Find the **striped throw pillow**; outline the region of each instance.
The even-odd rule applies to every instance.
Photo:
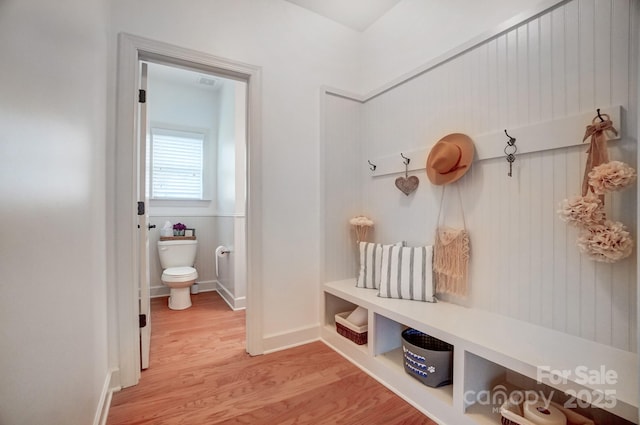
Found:
[[[382,244],[367,242],[359,242],[360,260],[360,271],[355,287],[373,289],[378,289],[380,284],[381,277],[382,255],[383,247],[388,246]],[[396,246],[402,246],[404,242],[399,242]]]
[[[430,302],[435,302],[433,287],[432,265],[433,251],[433,246],[412,247],[390,246],[383,246],[382,251],[382,257],[381,278],[379,292],[379,297],[416,300]]]

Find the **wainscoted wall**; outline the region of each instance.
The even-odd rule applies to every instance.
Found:
[[[622,122],[615,123],[623,138],[609,145],[610,156],[636,166],[637,62],[632,5],[628,0],[576,0],[563,4],[417,76],[407,82],[364,102],[330,94],[324,96],[324,136],[326,236],[325,244],[326,280],[355,276],[354,238],[346,221],[355,214],[365,214],[377,222],[371,240],[383,242],[408,241],[411,245],[432,244],[442,189],[431,185],[423,171],[413,173],[420,178],[420,188],[408,198],[393,186],[397,174],[371,178],[366,160],[397,154],[401,166],[400,152],[429,147],[447,133],[462,132],[474,136],[553,120],[613,105],[623,105]],[[517,155],[512,177],[507,177],[508,165],[503,157],[475,162],[469,173],[459,182],[467,227],[471,234],[470,297],[451,301],[484,309],[630,351],[636,351],[636,255],[613,265],[596,263],[580,255],[576,243],[576,231],[557,218],[558,205],[564,198],[579,193],[586,156],[584,146]],[[606,206],[609,217],[623,222],[636,237],[636,197],[634,188],[606,197]],[[461,225],[462,219],[457,206],[456,184],[447,187],[444,213],[448,225]],[[507,137],[495,139],[495,144],[506,145]]]

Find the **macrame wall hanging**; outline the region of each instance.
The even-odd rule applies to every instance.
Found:
[[[470,242],[469,235],[466,229],[466,224],[460,191],[456,184],[459,204],[462,213],[463,225],[462,229],[450,227],[440,223],[440,219],[444,203],[444,197],[446,186],[443,186],[435,238],[433,268],[435,276],[437,293],[448,293],[463,297],[467,295],[468,291],[468,267],[470,255]]]
[[[581,252],[596,261],[610,263],[614,263],[627,257],[631,254],[633,246],[633,240],[623,223],[607,219],[604,207],[604,195],[609,192],[621,190],[636,181],[636,170],[621,161],[609,161],[607,146],[607,131],[617,135],[617,131],[607,114],[601,114],[599,109],[598,114],[592,121],[591,125],[587,126],[583,142],[590,138],[590,145],[587,151],[588,155],[583,179],[581,196],[576,196],[564,200],[560,205],[559,214],[561,219],[580,229],[577,244]]]

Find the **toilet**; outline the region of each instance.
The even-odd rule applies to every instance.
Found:
[[[197,270],[193,266],[195,261],[197,249],[197,240],[162,240],[157,243],[160,261],[163,271],[161,278],[163,284],[170,288],[170,296],[168,302],[169,308],[173,310],[183,310],[191,307],[190,286],[194,284],[198,276]]]

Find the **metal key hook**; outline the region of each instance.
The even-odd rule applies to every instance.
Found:
[[[515,154],[517,152],[517,148],[515,145],[516,139],[508,134],[506,128],[504,131],[509,140],[507,143],[507,146],[505,146],[504,151],[507,160],[509,164],[509,169],[508,176],[512,178],[512,167],[513,163],[516,159]]]
[[[513,137],[508,134],[506,128],[504,131],[505,135],[509,138],[509,141],[507,142],[509,146],[513,146],[515,144],[516,140],[517,139]]]

